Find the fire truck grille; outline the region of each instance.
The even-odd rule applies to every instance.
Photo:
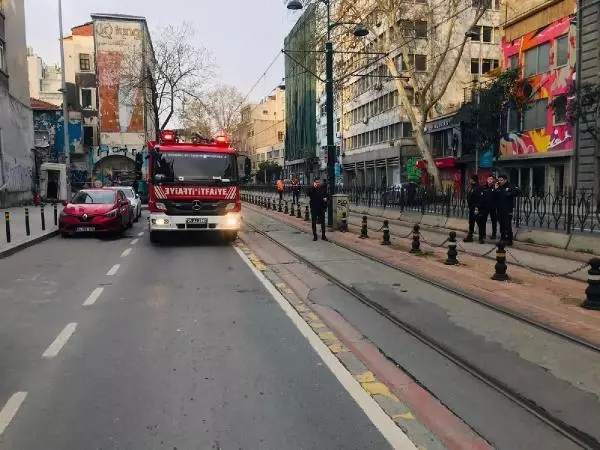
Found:
[[[195,215],[204,216],[212,216],[225,215],[225,208],[229,201],[199,201],[199,205],[197,200],[184,200],[180,201],[163,201],[167,209],[167,214],[176,216],[179,215],[191,216]]]

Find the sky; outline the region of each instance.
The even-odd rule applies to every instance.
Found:
[[[192,23],[196,31],[194,41],[196,46],[208,48],[216,61],[216,81],[236,86],[244,95],[249,94],[249,100],[257,100],[269,94],[274,87],[281,83],[284,73],[284,59],[282,53],[267,74],[263,74],[283,46],[283,39],[301,13],[286,10],[284,0],[167,0],[62,0],[64,36],[70,35],[70,28],[89,21],[91,13],[119,13],[146,17],[151,32],[158,27],[169,25],[178,25],[185,21]],[[59,51],[58,0],[25,0],[27,43],[48,65],[60,62]],[[257,86],[251,91],[252,86],[258,82]]]

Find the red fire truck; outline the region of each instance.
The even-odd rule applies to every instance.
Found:
[[[148,207],[150,214],[148,223],[151,243],[157,243],[165,233],[207,231],[220,232],[232,241],[236,239],[240,225],[241,213],[240,184],[246,176],[240,173],[237,151],[231,147],[225,135],[220,135],[211,140],[194,139],[191,143],[182,142],[173,131],[163,131],[159,142],[151,141],[148,145],[148,186],[149,196]]]

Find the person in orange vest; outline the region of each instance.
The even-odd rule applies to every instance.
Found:
[[[291,184],[292,185],[292,189],[293,201],[292,203],[297,205],[299,204],[300,192],[300,183],[297,177],[294,177]]]
[[[277,182],[277,191],[279,196],[279,200],[282,201],[283,197],[284,189],[284,185],[283,180],[279,179]]]

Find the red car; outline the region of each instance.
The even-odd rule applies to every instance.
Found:
[[[106,189],[84,189],[75,194],[71,202],[65,205],[59,219],[59,230],[62,236],[66,237],[76,233],[112,232],[122,234],[126,228],[132,226],[131,205],[122,191],[118,191]]]

